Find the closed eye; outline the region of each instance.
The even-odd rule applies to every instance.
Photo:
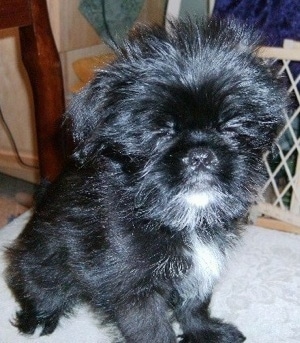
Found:
[[[166,128],[160,128],[159,130],[159,134],[170,137],[174,135],[175,133],[175,132],[174,128],[168,127],[164,127]]]
[[[175,135],[175,126],[174,122],[170,120],[167,121],[165,120],[160,119],[156,121],[155,126],[156,130],[154,132],[164,137],[171,137]]]

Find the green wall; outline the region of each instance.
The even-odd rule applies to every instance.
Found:
[[[181,16],[185,16],[186,14],[193,15],[202,15],[204,16],[208,14],[208,0],[182,0],[181,4],[180,15]]]

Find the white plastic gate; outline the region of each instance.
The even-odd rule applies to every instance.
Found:
[[[296,76],[292,66],[293,61],[300,62],[300,44],[292,41],[286,41],[283,48],[274,48],[264,47],[259,50],[260,57],[276,59],[282,66],[279,74],[286,76],[289,84],[288,91],[292,100],[292,105],[291,110],[284,114],[286,123],[279,135],[277,145],[278,155],[272,162],[268,157],[269,153],[265,157],[265,166],[267,170],[269,178],[262,191],[262,201],[252,210],[252,217],[256,225],[287,231],[291,231],[300,234],[300,93],[300,73]]]

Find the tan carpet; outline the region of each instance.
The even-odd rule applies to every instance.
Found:
[[[0,199],[0,228],[1,228],[10,222],[21,214],[25,212],[28,208],[22,205],[13,198],[9,197],[1,196]]]
[[[246,343],[300,343],[300,236],[251,226],[247,228],[242,243],[237,249],[227,269],[215,290],[211,306],[212,315],[220,317],[237,325],[247,338]],[[36,335],[32,337],[22,336],[9,322],[13,317],[18,307],[4,281],[2,274],[6,264],[2,252],[19,233],[29,219],[30,212],[26,212],[0,231],[0,302],[1,306],[0,317],[0,343],[107,343],[112,341],[108,338],[108,330],[99,325],[98,319],[83,306],[79,306],[71,318],[63,318],[59,326],[52,335],[40,337]]]

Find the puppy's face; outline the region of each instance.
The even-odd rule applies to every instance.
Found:
[[[135,206],[142,209],[141,213],[178,227],[192,226],[198,222],[226,222],[244,215],[262,182],[262,155],[271,146],[281,123],[284,93],[268,68],[254,55],[251,35],[234,25],[226,23],[206,25],[188,23],[173,27],[169,35],[162,29],[135,31],[127,47],[112,66],[99,74],[89,88],[84,91],[85,107],[92,107],[85,115],[75,117],[75,137],[83,142],[78,150],[84,160],[96,154],[105,155],[121,165],[121,169],[129,174],[135,193]]]
[[[161,92],[151,96],[151,88],[146,93],[143,100],[149,104],[154,99],[149,110],[134,112],[128,119],[129,126],[133,131],[126,126],[123,138],[118,144],[123,146],[124,152],[141,162],[137,175],[138,195],[136,203],[159,218],[165,218],[165,223],[182,223],[184,227],[191,226],[201,220],[212,222],[226,221],[243,215],[255,197],[263,176],[262,167],[263,154],[273,140],[277,126],[272,126],[269,130],[266,126],[264,117],[267,109],[261,104],[253,104],[249,88],[237,87],[237,75],[230,75],[227,79],[226,92],[224,92],[218,80],[211,80],[209,92],[205,83],[199,82],[194,89],[189,89],[184,85],[174,90],[171,85],[165,85]]]

